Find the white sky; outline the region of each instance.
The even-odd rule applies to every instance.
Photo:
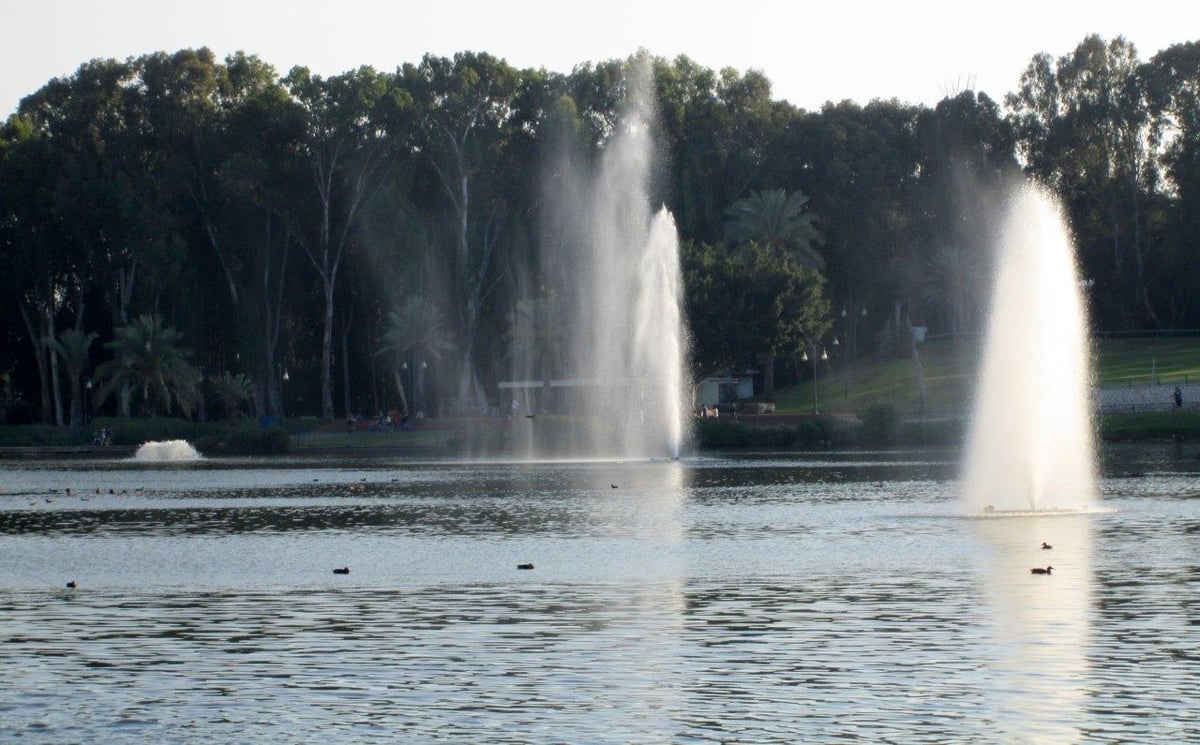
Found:
[[[428,52],[448,56],[461,50],[488,51],[518,68],[539,67],[566,73],[578,63],[624,57],[641,48],[669,58],[683,53],[706,67],[762,70],[773,83],[774,96],[810,110],[829,100],[891,98],[933,105],[945,95],[970,87],[999,99],[1016,88],[1021,73],[1034,53],[1067,54],[1086,34],[1122,35],[1136,45],[1143,60],[1171,44],[1200,39],[1200,0],[958,0],[790,0],[730,1],[620,0],[580,3],[567,0],[245,0],[0,0],[0,119],[15,111],[19,101],[54,77],[72,74],[83,61],[99,57],[127,58],[149,52],[208,46],[221,58],[237,49],[257,54],[282,73],[300,63],[325,76],[366,64],[389,71]]]

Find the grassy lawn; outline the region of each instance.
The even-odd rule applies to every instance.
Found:
[[[1200,336],[1171,336],[1167,337],[1122,337],[1098,339],[1095,344],[1097,382],[1101,385],[1141,385],[1153,383],[1174,384],[1200,381]]]
[[[818,408],[823,413],[859,413],[868,405],[877,401],[887,401],[906,416],[921,413],[922,404],[915,363],[911,358],[904,359],[864,357],[853,363],[840,360],[835,358],[819,366],[817,382]],[[925,384],[924,413],[931,415],[944,414],[951,415],[966,409],[973,387],[978,343],[972,338],[930,340],[922,345],[919,354]],[[811,413],[813,406],[813,385],[810,378],[798,385],[777,390],[774,398],[779,413]]]
[[[975,384],[980,349],[978,337],[932,339],[921,345],[919,352],[925,383],[925,395],[923,408],[917,380],[916,366],[911,358],[901,359],[865,357],[852,364],[835,357],[819,367],[817,383],[818,407],[822,413],[859,414],[868,404],[878,401],[890,402],[903,416],[957,416],[969,410]],[[1200,336],[1140,337],[1098,338],[1094,343],[1094,372],[1097,385],[1118,385],[1171,384],[1200,381]],[[813,406],[813,387],[811,379],[794,386],[777,389],[774,399],[779,413],[811,413]]]

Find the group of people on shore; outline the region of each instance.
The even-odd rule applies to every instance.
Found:
[[[703,405],[694,411],[695,418],[706,419],[720,419],[721,408],[725,409],[727,414],[731,420],[735,423],[739,421],[739,406],[735,403],[726,403],[719,407],[716,405]]]

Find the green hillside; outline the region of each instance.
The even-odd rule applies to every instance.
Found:
[[[1101,385],[1141,385],[1153,383],[1174,384],[1200,381],[1200,336],[1172,336],[1138,337],[1130,336],[1098,339],[1095,343],[1097,362],[1097,382]]]
[[[867,356],[854,361],[839,358],[835,353],[829,361],[820,363],[817,373],[817,406],[822,413],[858,414],[869,404],[879,401],[890,403],[904,416],[958,416],[968,410],[975,383],[980,352],[978,336],[933,338],[920,345],[918,353],[926,391],[922,402],[916,364],[911,357],[898,359]],[[1094,378],[1099,385],[1140,385],[1152,383],[1200,382],[1200,336],[1169,336],[1143,337],[1128,336],[1096,339],[1094,343]],[[777,389],[774,398],[779,413],[805,413],[812,412],[814,387],[811,381],[811,363],[805,363],[805,381],[798,385]]]

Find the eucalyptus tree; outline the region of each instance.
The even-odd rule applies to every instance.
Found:
[[[766,178],[765,169],[771,155],[770,148],[777,129],[787,121],[780,116],[791,114],[790,106],[772,99],[771,83],[760,71],[752,70],[742,73],[730,68],[720,70],[717,92],[726,125],[723,132],[725,164],[724,172],[733,193],[739,196]]]
[[[1110,291],[1098,294],[1103,319],[1127,325],[1146,320],[1157,324],[1158,311],[1146,289],[1147,240],[1145,207],[1159,180],[1157,162],[1150,149],[1152,127],[1140,73],[1141,67],[1135,47],[1121,36],[1108,42],[1090,34],[1070,53],[1055,60],[1044,54],[1035,56],[1022,76],[1019,89],[1006,98],[1028,171],[1051,184],[1065,201],[1082,251],[1085,271]]]
[[[61,400],[54,395],[57,361],[48,344],[55,338],[56,319],[65,293],[64,283],[70,261],[63,251],[69,246],[54,208],[56,161],[49,143],[27,118],[15,115],[4,125],[0,139],[0,244],[3,248],[5,271],[0,274],[4,295],[14,301],[31,345],[39,384],[41,421],[62,424]]]
[[[1152,263],[1151,276],[1155,295],[1167,299],[1168,322],[1173,328],[1192,327],[1200,320],[1200,299],[1193,290],[1200,282],[1200,264],[1194,259],[1200,251],[1200,42],[1193,41],[1174,45],[1158,53],[1141,69],[1153,125],[1153,140],[1160,150],[1160,162],[1164,177],[1163,190],[1170,195],[1171,201],[1163,231],[1164,240],[1162,261]]]
[[[278,80],[274,69],[257,57],[240,53],[228,57],[219,69],[219,103],[214,124],[221,147],[211,187],[195,200],[205,217],[206,234],[224,272],[237,324],[235,332],[243,335],[243,355],[256,363],[252,383],[259,394],[252,399],[259,414],[282,412],[282,395],[278,361],[287,290],[289,262],[295,242],[292,230],[293,195],[310,191],[310,179],[297,158],[304,153],[306,113],[292,101],[287,90]]]
[[[627,61],[613,59],[598,63],[584,63],[575,67],[565,81],[566,91],[577,107],[583,126],[583,137],[592,150],[599,150],[617,130],[622,103],[627,99]]]
[[[723,226],[723,208],[741,198],[761,178],[768,151],[766,144],[771,134],[770,124],[773,114],[769,83],[761,73],[751,71],[743,75],[732,69],[722,69],[719,74],[683,56],[670,61],[655,60],[655,78],[664,156],[670,163],[670,204],[681,231],[696,240],[714,242],[720,240]]]
[[[420,111],[421,151],[451,212],[453,247],[442,264],[448,271],[450,291],[462,336],[461,355],[457,391],[460,404],[475,400],[482,408],[485,398],[476,366],[484,307],[502,271],[495,263],[505,211],[503,193],[482,193],[481,184],[487,171],[499,171],[507,141],[516,134],[512,130],[519,86],[519,74],[504,62],[486,54],[459,53],[450,59],[426,55],[419,65],[405,65],[401,71]]]
[[[140,274],[149,270],[158,284],[149,291],[151,301],[169,280],[178,280],[178,227],[169,205],[171,194],[155,177],[155,161],[162,156],[149,139],[138,60],[96,59],[82,65],[70,76],[52,80],[22,102],[19,110],[53,146],[55,182],[53,206],[79,259],[77,285],[99,280],[115,326],[128,320]]]
[[[978,331],[983,315],[987,282],[991,268],[991,249],[1009,187],[1021,174],[1016,158],[1016,135],[996,104],[986,94],[964,91],[941,100],[933,109],[922,110],[916,119],[919,175],[907,203],[911,219],[909,232],[914,246],[914,283],[920,287],[921,317],[940,333]]]
[[[397,141],[394,130],[412,100],[395,76],[383,75],[366,66],[341,75],[323,78],[302,67],[293,68],[285,81],[295,103],[304,114],[305,128],[302,167],[310,172],[309,187],[288,213],[290,231],[321,279],[324,303],[321,372],[321,412],[326,421],[333,418],[332,379],[332,353],[335,291],[339,272],[360,213],[378,185]]]
[[[796,112],[783,119],[772,142],[772,156],[767,165],[777,185],[811,194],[811,210],[820,216],[826,266],[824,273],[830,280],[833,296],[839,305],[886,306],[915,296],[920,290],[908,280],[905,267],[917,264],[910,238],[910,195],[919,174],[916,121],[921,108],[890,101],[874,101],[865,106],[847,101],[826,104],[819,112]]]
[[[50,146],[53,185],[50,206],[72,260],[60,277],[59,297],[68,298],[76,329],[83,327],[85,300],[98,297],[108,307],[113,328],[127,322],[135,304],[155,308],[169,291],[174,296],[186,259],[186,243],[173,201],[174,190],[161,181],[158,165],[164,157],[152,136],[139,60],[95,60],[83,64],[73,75],[52,80],[21,103],[19,113]],[[127,412],[125,391],[119,407]]]
[[[725,188],[724,180],[709,178],[710,174],[721,171],[723,163],[721,142],[725,134],[723,112],[717,98],[717,76],[711,69],[701,66],[684,55],[673,60],[655,59],[654,78],[659,125],[662,134],[660,147],[669,163],[672,212],[680,228],[696,240],[714,240],[715,236],[705,229],[715,223],[719,232],[720,208],[732,201],[721,194],[713,194]]]

